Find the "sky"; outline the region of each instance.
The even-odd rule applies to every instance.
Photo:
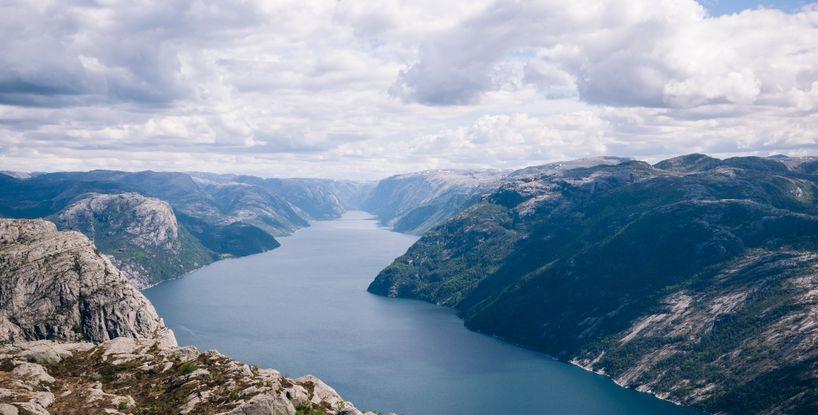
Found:
[[[652,161],[696,151],[722,157],[737,155],[818,155],[818,4],[801,1],[677,0],[405,1],[280,1],[0,0],[0,170],[39,171],[108,169],[194,171],[252,174],[265,177],[315,177],[373,179],[397,173],[438,168],[512,168],[606,154]]]

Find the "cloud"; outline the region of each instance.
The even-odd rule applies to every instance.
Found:
[[[398,172],[439,167],[517,167],[562,159],[608,154],[654,158],[693,151],[733,154],[814,153],[818,132],[818,5],[792,13],[761,8],[715,17],[693,0],[517,1],[384,1],[375,6],[363,0],[317,1],[170,1],[20,0],[0,3],[0,148],[0,170],[116,169],[201,170],[277,176],[318,176],[374,178]]]
[[[419,60],[401,72],[389,92],[403,99],[431,105],[454,105],[475,104],[487,92],[503,85],[491,76],[493,69],[508,62],[523,60],[526,68],[522,82],[534,84],[547,95],[574,89],[579,98],[588,103],[618,106],[687,108],[715,104],[792,106],[810,90],[818,72],[818,6],[810,6],[795,14],[766,9],[746,10],[739,14],[711,17],[701,5],[692,0],[640,1],[625,0],[568,2],[545,0],[533,2],[498,2],[480,14],[426,41],[421,48]]]
[[[103,4],[89,1],[8,2],[2,8],[0,34],[5,40],[0,46],[0,103],[39,106],[75,106],[102,103],[133,103],[147,105],[163,105],[188,97],[195,92],[191,86],[196,80],[190,77],[186,67],[186,58],[226,38],[242,34],[247,26],[260,23],[256,18],[259,9],[250,3],[242,2],[236,4],[177,1],[157,2],[115,2]]]

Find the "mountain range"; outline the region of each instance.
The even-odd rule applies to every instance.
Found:
[[[605,157],[554,163],[517,170],[436,170],[398,175],[367,183],[313,179],[268,179],[250,176],[212,174],[102,171],[40,174],[0,173],[0,216],[48,219],[64,230],[77,230],[92,240],[104,258],[139,288],[179,275],[223,257],[248,255],[277,247],[277,238],[309,225],[309,221],[336,218],[351,208],[368,211],[393,230],[422,236],[409,250],[378,274],[367,289],[374,294],[422,300],[455,308],[470,329],[506,339],[612,378],[616,383],[713,413],[817,413],[818,404],[818,159],[809,157],[736,157],[723,160],[695,153],[652,164],[627,158]],[[35,338],[48,338],[56,329],[34,324]],[[66,340],[73,340],[66,326],[60,322]]]
[[[283,179],[223,174],[168,172],[130,172],[97,170],[88,172],[46,173],[0,172],[0,217],[19,218],[46,218],[56,223],[60,229],[80,231],[93,240],[137,287],[142,288],[177,277],[223,257],[251,255],[279,247],[276,237],[284,236],[309,225],[310,220],[334,219],[350,209],[371,209],[385,225],[398,221],[396,228],[402,231],[420,232],[456,212],[479,195],[479,188],[500,175],[489,171],[472,172],[432,171],[389,178],[379,182],[358,182],[321,179]],[[403,199],[393,201],[391,192],[403,195]],[[373,209],[388,202],[390,209]]]
[[[378,182],[361,203],[360,208],[376,215],[383,224],[398,232],[421,234],[448,217],[479,201],[481,197],[499,185],[505,173],[495,170],[430,170],[421,172],[391,176]]]
[[[374,279],[368,291],[382,295],[419,299],[456,308],[469,328],[525,345],[613,378],[617,383],[715,413],[815,413],[818,409],[818,206],[815,202],[818,180],[816,159],[739,157],[722,160],[696,154],[655,163],[609,158],[543,165],[511,172],[494,192],[432,229]]]
[[[262,369],[239,362],[215,351],[201,352],[192,347],[179,347],[171,330],[167,328],[150,303],[84,235],[73,231],[59,232],[53,223],[43,220],[22,220],[0,219],[0,380],[0,414],[133,414],[156,415],[178,414],[279,415],[376,415],[371,412],[364,414],[339,396],[336,391],[314,376],[291,379],[272,369]]]

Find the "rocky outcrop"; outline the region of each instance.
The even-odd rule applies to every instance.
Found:
[[[166,328],[147,299],[123,277],[105,256],[98,251],[87,237],[75,231],[58,232],[54,224],[43,220],[20,220],[0,219],[0,414],[170,414],[293,415],[363,415],[351,403],[344,400],[331,388],[313,375],[290,380],[273,369],[261,369],[237,362],[215,351],[202,352],[190,347],[178,347],[171,331]],[[172,235],[172,223],[156,219],[152,224]],[[168,239],[154,238],[140,243],[166,244]]]
[[[132,240],[134,245],[143,248],[161,248],[169,250],[179,250],[179,226],[170,205],[158,199],[145,197],[137,193],[125,193],[123,194],[93,194],[69,206],[59,214],[60,223],[69,229],[79,231],[92,238],[97,232],[97,217],[106,216],[106,226],[113,228],[124,236]]]
[[[469,208],[426,233],[407,252],[379,274],[368,290],[381,295],[415,298],[455,307],[469,328],[523,344],[613,378],[617,383],[716,413],[818,413],[818,227],[818,179],[809,159],[741,157],[722,160],[692,154],[651,165],[640,161],[605,158],[532,167],[509,174],[500,186]]]
[[[85,236],[77,232],[58,232],[54,224],[44,220],[22,220],[0,219],[0,342],[15,342],[40,339],[51,339],[63,341],[86,341],[99,342],[118,337],[146,338],[160,336],[174,343],[172,334],[164,325],[149,302]]]
[[[187,414],[272,415],[320,414],[329,415],[363,415],[353,404],[342,399],[334,389],[312,375],[292,380],[271,369],[262,369],[235,361],[215,351],[201,352],[191,347],[176,347],[155,339],[116,338],[97,345],[90,343],[57,343],[49,341],[39,341],[0,346],[0,413],[65,414]]]
[[[110,227],[115,228],[132,240],[135,245],[142,248],[153,247],[162,248],[170,250],[177,250],[179,243],[179,227],[170,205],[158,199],[145,197],[137,193],[124,193],[122,194],[97,194],[91,195],[73,204],[62,211],[59,216],[60,222],[69,228],[92,236],[97,233],[97,217],[104,215],[108,218],[105,224]]]
[[[60,229],[79,231],[89,237],[101,251],[109,256],[122,273],[138,288],[143,288],[163,280],[174,278],[212,262],[215,256],[208,250],[182,226],[178,222],[173,210],[169,204],[156,198],[145,197],[137,193],[117,194],[92,194],[68,206],[57,215],[56,221]]]
[[[47,173],[24,179],[0,175],[0,216],[22,218],[55,217],[64,209],[91,194],[114,194],[137,193],[146,197],[159,199],[171,205],[181,228],[185,228],[209,250],[220,256],[237,256],[257,253],[277,247],[278,243],[273,235],[284,235],[308,223],[300,217],[294,208],[281,198],[255,186],[243,185],[229,185],[192,177],[187,173],[145,171],[136,173],[117,171],[96,170],[88,172]],[[158,260],[157,264],[166,263]]]

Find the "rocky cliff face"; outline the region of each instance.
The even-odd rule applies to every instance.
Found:
[[[143,288],[163,280],[177,277],[214,261],[214,254],[206,248],[179,223],[170,205],[160,199],[145,197],[136,193],[119,194],[92,194],[68,206],[57,215],[56,221],[60,229],[78,231],[88,236],[103,253],[107,254],[126,277],[138,288]]]
[[[102,229],[97,229],[101,217],[108,219],[102,224],[114,228],[133,240],[134,245],[142,247],[159,247],[170,250],[178,250],[179,236],[179,226],[170,205],[156,198],[148,198],[136,193],[126,193],[122,194],[93,194],[71,205],[62,211],[59,215],[60,222],[73,230],[77,230],[87,235],[106,232]]]
[[[136,173],[100,170],[87,172],[50,173],[22,179],[0,174],[0,216],[23,218],[49,217],[57,214],[65,208],[90,194],[112,194],[135,193],[148,197],[159,199],[171,205],[179,223],[210,250],[219,255],[243,255],[260,252],[277,247],[278,243],[273,235],[286,234],[299,227],[306,225],[306,221],[298,216],[293,207],[278,197],[254,186],[227,186],[183,173],[145,171]]]
[[[290,380],[274,370],[251,367],[213,351],[202,353],[193,348],[177,346],[172,332],[165,327],[146,298],[127,281],[103,254],[97,251],[89,239],[78,232],[58,232],[54,224],[43,220],[18,220],[0,219],[0,414],[167,414],[344,415],[363,415],[350,403],[345,401],[331,388],[312,375]],[[154,225],[172,235],[173,223],[156,219]],[[170,243],[164,238],[150,238],[146,243]]]
[[[460,214],[431,230],[375,279],[368,290],[383,295],[417,298],[458,308],[469,328],[507,338],[607,375],[623,385],[651,392],[664,398],[720,413],[813,413],[818,411],[818,305],[816,286],[818,279],[818,204],[814,201],[818,183],[812,160],[749,157],[720,160],[701,155],[689,155],[652,165],[636,161],[609,159],[554,164],[514,171],[496,190]]]
[[[608,374],[619,384],[654,393],[665,399],[700,405],[710,410],[740,414],[749,413],[814,413],[818,407],[818,285],[818,254],[812,250],[779,250],[757,249],[700,276],[710,284],[703,287],[681,287],[666,294],[655,309],[638,317],[625,329],[586,347],[572,362],[588,369]]]
[[[172,333],[166,329],[149,301],[122,276],[106,257],[97,250],[88,238],[77,232],[58,232],[54,224],[43,220],[18,220],[0,219],[0,342],[15,342],[40,339],[51,339],[63,341],[103,341],[118,337],[165,337],[172,341]]]
[[[479,201],[482,196],[498,186],[504,174],[494,170],[431,170],[422,172],[392,176],[377,183],[362,204],[362,208],[376,215],[383,224],[390,226],[396,231],[401,232],[420,234],[467,207]]]

